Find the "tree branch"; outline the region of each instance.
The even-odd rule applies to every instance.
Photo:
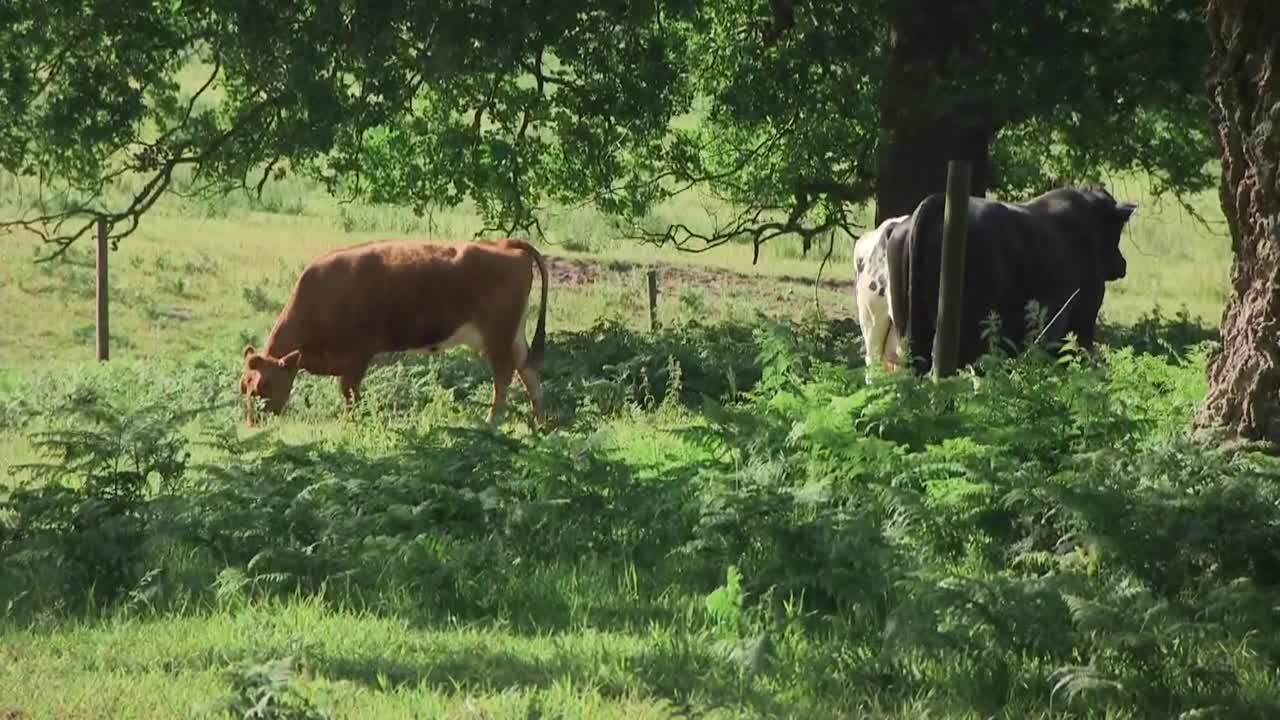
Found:
[[[282,159],[282,155],[276,154],[269,160],[264,168],[261,176],[255,187],[256,197],[260,200],[265,185],[274,169]]]
[[[697,174],[691,173],[684,168],[666,170],[642,181],[612,185],[588,196],[577,203],[568,205],[567,209],[579,209],[602,198],[615,197],[642,189],[650,189],[666,180],[679,179],[684,184],[661,194],[668,198],[678,196],[700,185],[727,182],[741,173],[749,163],[767,152],[792,133],[798,116],[792,115],[770,135],[745,152],[740,152],[736,158],[728,162],[728,167],[721,171]],[[706,151],[713,142],[707,141],[698,148],[699,155]],[[740,194],[746,194],[745,189],[739,187]]]
[[[521,68],[533,75],[540,87],[548,85],[560,87],[573,92],[580,92],[584,89],[581,84],[571,79],[546,72],[539,58],[539,63],[533,64],[522,62]]]
[[[824,195],[832,199],[843,202],[852,203],[865,199],[854,186],[828,178],[803,181],[798,184],[797,191],[799,193]]]
[[[537,97],[539,103],[544,96],[545,82],[541,72],[543,61],[544,49],[540,44],[535,53],[534,66],[537,70],[535,77]],[[522,141],[531,122],[532,114],[532,108],[526,107],[523,113],[521,124],[516,136],[515,141],[517,145]]]
[[[161,145],[180,129],[185,127],[190,120],[196,104],[217,78],[221,71],[221,62],[220,58],[215,57],[213,70],[201,86],[196,90],[188,101],[181,122],[161,133],[151,145],[156,146]]]
[[[98,191],[92,199],[71,209],[30,218],[0,221],[0,229],[11,233],[16,227],[37,235],[44,242],[56,246],[49,254],[36,259],[36,262],[48,262],[63,256],[75,242],[93,229],[99,217],[106,222],[112,249],[117,249],[120,240],[132,234],[139,227],[141,218],[159,199],[170,186],[176,168],[186,165],[201,166],[222,149],[233,138],[239,134],[267,108],[275,103],[275,98],[266,98],[245,112],[225,131],[219,135],[198,154],[178,154],[164,159],[123,210],[111,212],[91,209],[91,203],[97,200],[106,181],[100,180]],[[63,232],[64,223],[72,218],[89,214],[89,220],[74,231]],[[129,171],[145,171],[147,165],[134,163],[107,174],[104,178],[114,177]],[[127,221],[127,227],[116,233],[116,225]],[[47,181],[42,175],[40,183],[42,194]]]

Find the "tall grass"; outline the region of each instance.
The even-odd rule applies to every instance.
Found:
[[[613,323],[551,336],[551,432],[531,434],[523,407],[502,433],[482,429],[485,373],[464,354],[383,365],[370,374],[367,408],[341,422],[334,388],[304,383],[286,415],[252,434],[238,427],[232,360],[217,356],[46,371],[4,388],[5,426],[29,439],[40,463],[14,469],[17,481],[0,502],[0,606],[6,607],[7,640],[37,668],[62,653],[78,659],[57,679],[58,694],[36,697],[23,670],[0,670],[0,694],[40,713],[112,706],[85,693],[105,682],[80,646],[105,644],[109,667],[138,667],[136,680],[115,686],[134,715],[157,715],[165,704],[146,695],[156,673],[172,673],[185,713],[276,697],[307,717],[380,711],[408,715],[408,699],[447,711],[472,701],[511,715],[554,704],[576,714],[700,714],[825,716],[857,710],[888,717],[1185,717],[1215,713],[1264,718],[1280,709],[1272,625],[1280,567],[1280,466],[1266,457],[1197,444],[1185,432],[1202,386],[1207,345],[1175,321],[1149,318],[1144,329],[1111,328],[1100,356],[1060,362],[1041,354],[986,364],[981,384],[962,376],[937,385],[857,368],[858,338],[824,323],[684,324],[650,336]]]

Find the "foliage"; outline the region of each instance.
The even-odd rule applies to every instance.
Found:
[[[142,406],[123,413],[119,407],[83,395],[75,404],[62,408],[60,427],[37,432],[32,438],[33,447],[51,457],[54,462],[21,466],[32,482],[24,483],[0,500],[0,517],[11,513],[13,521],[0,526],[0,542],[8,549],[4,570],[10,579],[68,601],[112,601],[130,589],[149,593],[151,563],[170,539],[167,523],[182,490],[189,457],[185,444],[171,430],[191,415],[166,405]],[[57,570],[52,579],[43,575],[51,567]],[[42,588],[43,581],[55,579],[53,587]]]
[[[228,716],[240,720],[326,720],[331,715],[315,707],[306,693],[298,688],[293,658],[284,658],[279,660],[233,668],[227,674],[231,680],[232,692],[225,701],[223,709]]]
[[[589,204],[618,219],[631,236],[698,246],[800,233],[805,245],[854,227],[850,211],[874,195],[885,113],[927,118],[969,116],[994,131],[994,191],[1021,196],[1063,181],[1093,180],[1109,172],[1142,171],[1157,194],[1210,188],[1206,163],[1213,155],[1200,88],[1206,45],[1197,4],[1191,0],[1132,3],[1093,0],[1054,10],[1040,3],[970,0],[959,7],[960,25],[906,2],[799,3],[732,0],[623,4],[582,0],[522,12],[449,0],[411,7],[377,7],[326,0],[286,0],[261,7],[236,0],[205,2],[197,8],[161,3],[83,9],[79,3],[20,0],[0,8],[4,74],[0,81],[0,170],[30,179],[19,199],[31,212],[6,221],[37,231],[61,248],[92,229],[91,213],[104,213],[118,241],[166,191],[204,196],[240,190],[262,196],[264,185],[291,172],[320,179],[333,194],[409,206],[418,214],[471,202],[489,231],[537,230],[550,208]],[[897,17],[919,17],[948,32],[961,28],[973,52],[954,52],[930,75],[932,86],[892,87],[886,77],[887,40]],[[730,209],[709,231],[696,222],[658,222],[663,203],[682,192],[708,193]],[[1152,81],[1132,82],[1136,62]]]
[[[583,624],[659,636],[672,665],[656,667],[637,655],[621,670],[661,697],[683,704],[716,688],[766,714],[777,713],[759,694],[801,692],[831,707],[868,702],[880,714],[1175,717],[1219,710],[1235,717],[1263,717],[1277,712],[1275,617],[1280,564],[1280,464],[1265,456],[1198,445],[1185,433],[1202,368],[1123,348],[1060,360],[1043,352],[987,363],[980,378],[961,375],[936,384],[850,366],[821,327],[767,323],[748,328],[689,328],[682,342],[603,326],[589,343],[552,342],[566,353],[551,387],[572,388],[591,363],[640,352],[639,369],[680,352],[679,396],[702,380],[701,397],[648,403],[641,392],[540,435],[467,426],[425,407],[345,422],[340,439],[284,442],[271,431],[240,436],[233,406],[186,418],[195,401],[99,375],[68,433],[71,410],[55,397],[27,431],[60,454],[5,498],[0,515],[0,591],[12,617],[74,617],[91,587],[102,609],[149,614],[230,613],[293,596],[431,627],[439,623],[502,624],[540,633]],[[293,712],[318,712],[301,685],[270,669],[243,666],[232,686],[240,715],[257,702],[301,702]],[[630,423],[663,425],[672,453],[641,451],[655,433],[623,434]],[[730,357],[754,380],[735,389],[714,377]],[[112,523],[78,524],[87,507],[113,504]],[[394,379],[371,374],[371,394]],[[200,374],[197,365],[153,372]]]
[[[104,211],[117,239],[135,229],[140,216],[181,179],[191,193],[255,190],[291,169],[323,179],[334,193],[365,193],[422,208],[472,199],[489,224],[528,228],[535,208],[586,187],[614,189],[597,197],[602,208],[647,203],[645,187],[635,182],[669,157],[663,139],[669,119],[689,105],[682,26],[688,2],[629,5],[584,0],[524,13],[447,1],[418,6],[371,6],[323,0],[289,0],[268,5],[222,0],[191,7],[169,3],[112,5],[86,13],[79,2],[15,2],[0,8],[0,43],[5,71],[0,88],[0,169],[34,178],[66,200],[62,209],[42,207],[22,222],[62,244],[90,228],[92,217],[64,232],[61,222],[83,211]],[[125,201],[103,209],[106,189],[135,179]],[[178,80],[189,68],[200,76],[193,93]]]
[[[839,617],[875,613],[885,624],[884,651],[901,658],[1005,657],[1008,663],[1029,655],[1062,669],[1053,680],[1070,697],[1087,690],[1119,689],[1118,694],[1091,696],[1091,702],[1154,707],[1230,704],[1233,679],[1189,681],[1178,669],[1209,637],[1247,639],[1251,628],[1267,627],[1275,611],[1254,604],[1258,593],[1269,596],[1277,580],[1278,464],[1273,460],[1199,447],[1132,409],[1149,401],[1153,386],[1139,387],[1131,371],[1115,383],[1107,366],[1069,366],[1065,372],[1032,355],[1007,366],[991,367],[976,390],[965,380],[918,388],[891,377],[863,387],[838,367],[759,396],[742,414],[781,423],[790,446],[746,444],[718,482],[724,488],[703,513],[701,527],[720,542],[696,546],[702,559],[738,564],[748,593],[777,592]],[[1135,360],[1121,353],[1110,359],[1121,369]],[[1238,712],[1263,713],[1262,707],[1237,706]],[[1231,607],[1231,618],[1207,609]]]
[[[1205,166],[1216,150],[1203,118],[1206,111],[1201,82],[1207,47],[1198,3],[1191,0],[1133,3],[1094,0],[1058,7],[1036,2],[975,0],[945,4],[905,0],[897,2],[819,3],[772,3],[775,42],[744,42],[741,25],[759,15],[760,2],[709,3],[704,10],[707,29],[695,37],[701,61],[695,69],[711,109],[700,131],[707,139],[703,156],[711,190],[720,197],[772,213],[779,231],[800,232],[808,244],[810,231],[844,226],[841,203],[860,203],[886,191],[878,175],[897,128],[921,128],[911,139],[930,136],[930,128],[962,125],[990,138],[990,190],[1004,197],[1023,198],[1062,183],[1098,180],[1110,173],[1141,169],[1157,194],[1189,192],[1211,187],[1215,179]],[[762,224],[749,210],[711,236],[679,227],[666,232],[669,238],[719,244]],[[908,153],[892,160],[935,165],[906,171],[942,178],[943,150],[936,154]],[[1129,83],[1134,58],[1139,58],[1155,82]],[[908,211],[918,197],[893,212]]]

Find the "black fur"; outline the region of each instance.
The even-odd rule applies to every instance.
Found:
[[[1024,346],[1026,303],[1034,298],[1052,318],[1076,290],[1080,291],[1065,311],[1044,335],[1044,342],[1059,342],[1067,332],[1075,332],[1084,348],[1092,347],[1098,313],[1105,294],[1105,282],[1122,278],[1127,267],[1119,246],[1121,232],[1136,206],[1118,203],[1104,188],[1056,189],[1022,203],[1010,203],[970,197],[958,361],[960,368],[972,363],[986,350],[981,340],[981,323],[992,310],[1000,317],[1001,334],[1020,349]],[[909,220],[894,227],[887,239],[888,264],[895,290],[890,300],[901,337],[908,343],[916,372],[926,373],[932,365],[933,337],[936,323],[945,195],[936,192],[922,200]]]

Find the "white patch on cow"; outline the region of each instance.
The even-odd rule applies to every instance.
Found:
[[[885,238],[892,228],[909,217],[905,215],[884,220],[879,226],[859,237],[854,245],[854,290],[857,313],[856,318],[864,338],[866,367],[870,368],[882,361],[887,367],[897,363],[899,346],[897,333],[893,322],[890,298],[892,293],[887,257]]]
[[[485,353],[485,340],[480,328],[472,323],[464,323],[453,334],[443,341],[430,346],[416,349],[415,352],[431,355],[438,355],[460,345],[465,346],[484,357]],[[526,298],[513,339],[514,346],[526,349],[524,353],[517,350],[517,365],[522,364],[527,348],[527,343],[525,336],[530,304]]]
[[[479,327],[469,323],[464,323],[451,335],[443,341],[417,350],[419,352],[430,355],[440,354],[456,346],[463,345],[480,354],[484,355],[484,337]]]

